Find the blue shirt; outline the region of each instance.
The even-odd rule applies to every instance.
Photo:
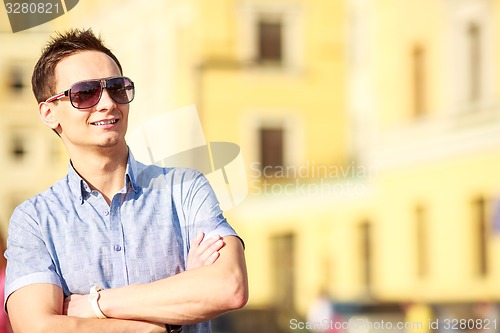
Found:
[[[190,242],[200,232],[204,232],[206,238],[217,234],[221,236],[236,235],[224,217],[212,188],[204,176],[195,170],[175,168],[163,168],[141,164],[129,153],[124,188],[115,195],[109,206],[99,191],[93,191],[70,165],[68,175],[46,191],[26,201],[16,208],[10,220],[6,256],[8,262],[5,292],[5,300],[16,290],[25,286],[38,283],[50,283],[62,287],[65,296],[72,294],[88,294],[91,287],[96,284],[105,289],[151,282],[185,271]],[[211,332],[207,322],[183,327],[183,332]]]

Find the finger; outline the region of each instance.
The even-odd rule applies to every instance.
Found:
[[[209,251],[219,251],[224,245],[225,244],[221,238],[214,243],[212,244],[208,250]]]
[[[205,252],[217,242],[222,238],[218,235],[215,236],[211,237],[202,242],[196,250],[197,254],[201,257]],[[209,252],[212,253],[213,251]]]
[[[224,243],[222,239],[219,239],[214,243],[209,246],[200,256],[200,260],[201,260],[203,264],[206,264],[210,257],[216,253],[223,247]]]
[[[212,264],[219,258],[220,254],[218,251],[213,253],[212,252],[212,256],[211,254],[204,263],[204,265],[208,265]]]
[[[191,241],[191,247],[188,253],[187,270],[194,269],[194,268],[203,266],[209,263],[213,263],[219,257],[218,250],[223,247],[223,242],[220,236],[216,235],[206,239],[204,233],[199,233],[196,238]]]
[[[191,247],[195,247],[199,246],[202,241],[204,237],[204,233],[202,232],[200,232],[191,242]]]
[[[189,259],[195,257],[198,253],[198,247],[199,245],[202,241],[204,237],[204,233],[202,232],[200,232],[190,243],[190,249],[188,253],[188,262],[189,260]]]

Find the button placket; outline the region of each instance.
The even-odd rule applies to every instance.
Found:
[[[120,208],[120,194],[117,194],[112,200],[108,212],[110,220],[110,227],[111,233],[110,238],[113,255],[112,256],[113,266],[116,272],[123,272],[124,283],[128,283],[128,277],[127,273],[124,247],[124,241],[123,228],[121,219]]]

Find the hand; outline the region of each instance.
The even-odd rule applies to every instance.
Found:
[[[207,239],[203,242],[204,237],[204,233],[200,233],[191,242],[189,253],[188,252],[187,270],[189,270],[211,264],[215,262],[219,257],[219,251],[224,245],[222,238],[218,235]]]
[[[80,295],[74,294],[65,298],[63,306],[63,314],[70,316],[85,318],[97,318],[88,299],[88,295]]]

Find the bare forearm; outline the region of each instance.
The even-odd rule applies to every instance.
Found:
[[[124,333],[129,332],[133,333],[140,332],[148,333],[161,332],[165,332],[165,326],[163,325],[129,320],[107,319],[92,319],[63,315],[63,293],[60,287],[50,284],[33,284],[22,288],[14,292],[7,300],[7,307],[12,328],[15,333],[69,333],[75,332],[84,333],[89,332],[112,333],[117,332]]]
[[[213,264],[178,274],[169,278],[143,285],[136,285],[101,291],[100,305],[103,312],[109,317],[128,319],[143,320],[173,324],[190,324],[209,320],[227,311],[242,307],[247,301],[247,280],[243,252],[240,241],[235,236],[226,240],[230,253],[225,253],[221,249],[221,258]]]
[[[167,322],[171,324],[191,324],[209,320],[229,310],[235,309],[244,305],[243,291],[233,287],[238,284],[215,271],[207,274],[206,270],[200,269],[180,274],[173,277],[146,285],[137,285],[110,290],[109,303],[102,302],[103,312],[108,316],[117,318],[138,319]],[[106,298],[103,293],[102,300]]]
[[[94,319],[74,317],[63,315],[47,315],[34,318],[19,320],[15,318],[10,318],[14,333],[22,333],[26,332],[33,333],[68,333],[72,332],[87,333],[93,333],[97,332],[104,333],[124,333],[128,332],[133,333],[160,333],[165,332],[165,326],[161,324],[157,324],[140,321],[113,319]]]
[[[26,332],[35,333],[68,333],[72,332],[87,333],[93,333],[97,332],[104,333],[124,333],[128,332],[133,333],[144,333],[165,332],[164,325],[138,321],[113,319],[93,319],[73,317],[62,315],[48,315],[41,318],[35,322],[28,323],[13,323],[14,333],[22,333]]]

